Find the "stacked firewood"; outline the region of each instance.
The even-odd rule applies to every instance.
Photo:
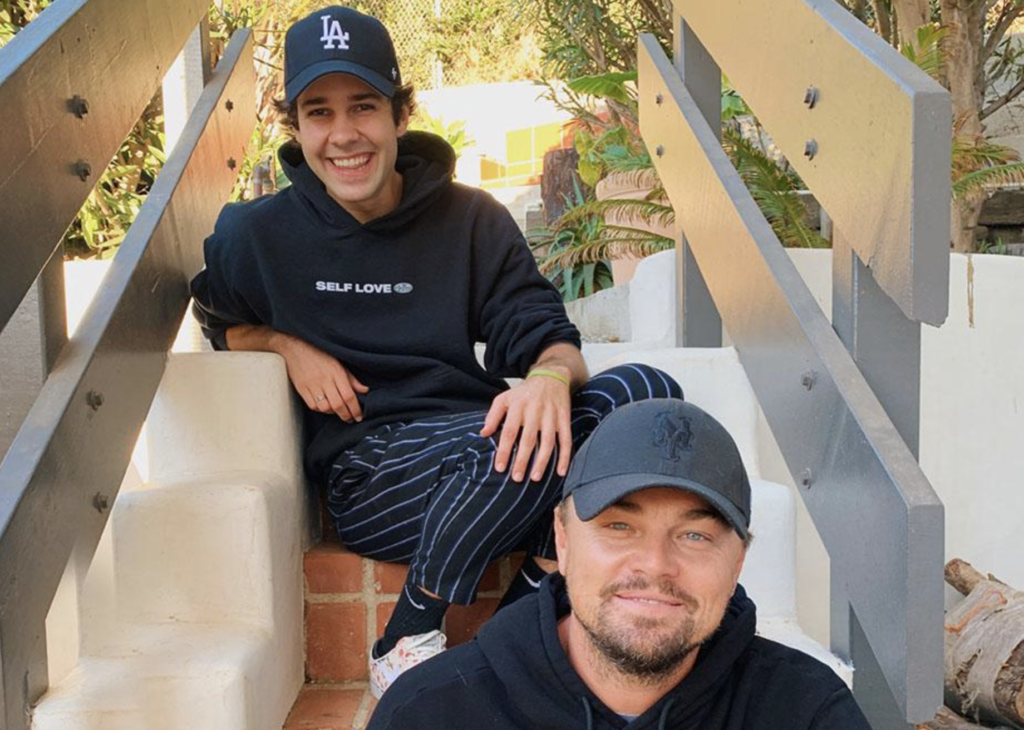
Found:
[[[918,730],[968,730],[988,726],[1024,728],[1024,592],[1015,590],[990,575],[985,577],[963,560],[954,559],[945,566],[946,582],[967,597],[947,613],[945,624],[945,707],[932,722],[918,726]]]

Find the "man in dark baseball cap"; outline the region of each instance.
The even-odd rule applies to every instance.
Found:
[[[402,676],[377,708],[367,730],[434,729],[461,727],[610,730],[625,727],[645,730],[870,730],[849,689],[831,669],[801,652],[755,635],[755,606],[737,583],[750,539],[751,488],[736,444],[720,423],[698,407],[675,399],[652,399],[620,407],[598,426],[579,450],[563,486],[563,500],[556,509],[555,525],[559,572],[544,579],[539,592],[508,607],[482,628],[475,642],[461,646]]]

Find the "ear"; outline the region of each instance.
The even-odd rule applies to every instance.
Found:
[[[398,125],[397,126],[397,136],[401,137],[407,130],[410,120],[410,111],[408,105],[403,105]]]
[[[748,548],[741,542],[740,546],[734,567],[733,574],[733,580],[734,588],[738,584],[740,575],[745,562],[745,559],[747,554]]]
[[[565,577],[568,559],[568,542],[566,532],[566,527],[560,514],[560,508],[556,505],[553,516],[556,552],[559,572]],[[571,510],[572,506],[566,501],[564,509]]]

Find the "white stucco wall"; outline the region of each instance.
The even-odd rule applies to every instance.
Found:
[[[949,316],[942,328],[924,327],[922,335],[921,464],[946,509],[946,558],[959,557],[1013,585],[1024,588],[1024,561],[1020,560],[1019,532],[1024,520],[1024,257],[952,254]],[[828,558],[802,503],[798,512],[798,613],[803,627],[813,638],[828,642]],[[830,313],[831,289],[831,253],[827,251],[791,250],[792,258],[825,312]],[[764,478],[791,484],[772,438],[763,438],[761,460]],[[947,588],[948,599],[957,595]]]

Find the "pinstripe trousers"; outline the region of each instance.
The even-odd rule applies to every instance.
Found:
[[[512,482],[510,465],[503,474],[493,469],[499,434],[486,438],[480,436],[486,411],[446,415],[384,426],[341,455],[330,470],[327,505],[339,537],[349,550],[368,558],[410,565],[410,580],[451,603],[472,604],[484,570],[494,560],[515,549],[525,549],[534,556],[555,558],[552,512],[560,498],[563,479],[556,474],[557,450],[540,481]],[[645,365],[627,364],[599,373],[572,396],[572,426],[574,450],[578,448],[601,420],[618,407],[637,400],[668,397],[683,398],[680,386],[667,374]]]

